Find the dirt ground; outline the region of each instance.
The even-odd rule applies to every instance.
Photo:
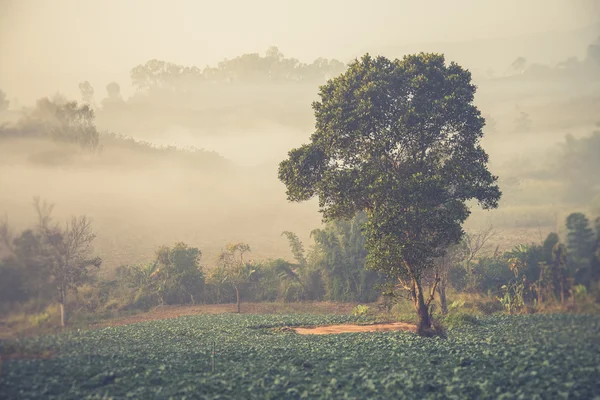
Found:
[[[367,325],[343,324],[317,327],[313,328],[295,328],[295,330],[298,334],[307,335],[314,335],[333,334],[357,332],[369,332],[392,331],[397,331],[402,330],[407,331],[416,332],[416,325],[400,322],[396,322],[394,323]]]

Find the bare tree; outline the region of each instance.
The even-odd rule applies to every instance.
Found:
[[[61,326],[65,326],[66,322],[65,306],[68,293],[72,291],[77,291],[77,287],[90,279],[90,267],[100,268],[102,260],[98,257],[91,257],[92,249],[91,244],[96,236],[93,232],[90,219],[85,216],[73,217],[65,223],[64,228],[52,223],[51,214],[54,205],[40,201],[40,197],[35,197],[34,203],[38,216],[38,227],[48,264],[57,292],[61,313]]]
[[[489,227],[480,231],[472,233],[467,233],[464,238],[467,250],[467,256],[465,262],[468,269],[472,262],[482,250],[486,250],[489,245],[489,240],[498,233],[493,229],[493,225]]]

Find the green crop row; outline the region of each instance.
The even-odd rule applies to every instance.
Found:
[[[451,331],[448,338],[422,338],[407,332],[353,333],[337,335],[301,335],[276,327],[317,325],[352,321],[352,317],[297,315],[238,315],[229,314],[185,317],[89,331],[80,331],[29,339],[16,344],[0,343],[6,355],[12,345],[31,352],[53,351],[55,356],[45,359],[15,358],[4,361],[0,378],[0,398],[13,399],[50,398],[73,399],[92,398],[295,399],[299,398],[368,399],[518,399],[592,399],[600,393],[600,317],[576,315],[544,315],[498,316],[484,318],[476,325],[465,325]],[[210,363],[213,346],[215,350],[214,366]]]

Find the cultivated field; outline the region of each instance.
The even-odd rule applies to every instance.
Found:
[[[409,331],[352,333],[329,335],[301,335],[288,327],[311,326],[356,322],[356,318],[342,315],[296,315],[207,314],[152,321],[27,339],[15,344],[1,343],[5,357],[0,378],[0,397],[9,399],[50,398],[73,399],[94,398],[295,399],[303,398],[402,399],[445,399],[449,398],[494,399],[592,399],[600,393],[600,317],[579,315],[541,315],[497,316],[482,318],[478,323],[449,331],[447,339],[419,337]],[[210,359],[215,346],[214,369]]]

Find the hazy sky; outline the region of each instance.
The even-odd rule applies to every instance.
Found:
[[[129,83],[128,71],[134,66],[153,58],[189,65],[207,65],[248,52],[263,52],[270,45],[277,45],[284,54],[308,61],[320,56],[349,59],[372,47],[438,41],[463,41],[483,38],[513,36],[527,33],[571,30],[600,21],[600,0],[431,0],[427,1],[405,0],[222,0],[218,1],[182,0],[0,0],[0,87],[12,98],[16,96],[24,103],[59,90],[69,95],[77,92],[77,82],[88,79],[100,92],[109,81],[118,80],[126,90]]]

